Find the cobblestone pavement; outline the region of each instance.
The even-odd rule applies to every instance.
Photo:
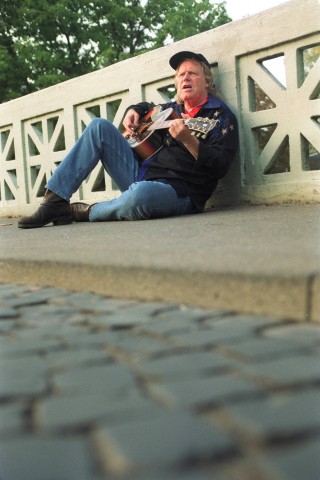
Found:
[[[208,480],[320,480],[320,399],[319,378],[320,325],[278,320],[274,318],[240,315],[234,312],[210,310],[171,304],[116,300],[89,293],[75,293],[61,290],[17,285],[0,285],[0,480]]]

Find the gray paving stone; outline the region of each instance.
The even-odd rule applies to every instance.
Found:
[[[165,381],[170,378],[171,380],[202,376],[207,372],[217,369],[223,369],[234,366],[237,362],[235,360],[225,357],[217,353],[203,351],[205,352],[176,352],[176,354],[168,354],[160,358],[150,359],[139,363],[139,368],[143,373],[160,375],[164,377]]]
[[[145,316],[156,317],[159,315],[179,309],[179,304],[153,301],[148,302],[138,302],[134,305],[125,310],[127,310],[129,314],[133,314],[138,316],[141,315]]]
[[[116,396],[99,392],[89,392],[79,395],[56,397],[51,397],[47,399],[38,401],[35,407],[33,416],[36,427],[42,430],[71,429],[87,428],[97,422],[108,421],[108,424],[120,424],[129,423],[139,418],[141,419],[152,418],[162,414],[164,408],[161,408],[143,396],[136,389],[132,389],[128,392],[118,392]]]
[[[222,431],[183,411],[168,411],[158,418],[117,426],[101,425],[97,437],[100,444],[100,451],[107,450],[110,439],[117,452],[125,457],[126,461],[140,467],[157,469],[166,467],[170,465],[180,465],[187,461],[212,458],[234,451],[234,445],[231,439]]]
[[[25,285],[11,284],[0,284],[0,299],[4,299],[13,295],[17,295],[26,292],[30,291],[30,286]]]
[[[272,324],[278,320],[269,317],[250,316],[236,315],[219,318],[208,319],[203,322],[201,327],[197,330],[190,330],[190,332],[182,334],[172,334],[172,336],[179,344],[193,346],[207,346],[216,345],[233,344],[244,339],[247,339],[256,335],[258,330],[264,326]]]
[[[176,320],[181,319],[182,323],[187,322],[197,322],[204,319],[209,318],[215,317],[220,318],[226,313],[222,310],[208,310],[196,307],[181,307],[174,310],[161,312],[157,316],[157,320],[165,321],[168,320]]]
[[[189,308],[183,308],[162,312],[156,315],[156,317],[149,322],[145,329],[154,333],[165,333],[169,334],[172,332],[177,333],[185,331],[187,333],[190,328],[197,328],[199,322],[209,317],[210,318],[214,317],[219,318],[223,317],[227,312],[220,310],[213,311],[211,310],[206,310],[194,307]]]
[[[90,328],[81,322],[85,323],[86,319],[82,317],[80,321],[78,314],[77,316],[73,318],[75,322],[74,324],[69,323],[71,319],[62,322],[57,318],[33,320],[28,325],[20,323],[17,327],[19,330],[24,332],[27,336],[32,337],[32,335],[43,339],[58,340],[65,343],[64,339],[68,334],[72,335],[78,332],[87,334]]]
[[[243,338],[238,342],[228,346],[228,351],[234,353],[243,355],[252,360],[270,359],[269,358],[275,359],[275,357],[280,358],[296,352],[297,354],[302,353],[306,349],[306,345],[297,339],[292,340],[284,338],[276,338],[272,339],[259,336],[260,337],[252,337],[247,340]]]
[[[10,332],[12,332],[16,327],[15,321],[13,320],[3,320],[3,318],[0,322],[0,336],[5,333]]]
[[[31,356],[23,359],[23,360],[14,358],[10,359],[5,358],[1,359],[0,370],[0,397],[5,397],[30,395],[34,395],[42,393],[47,389],[48,375],[48,370],[44,362],[39,357]]]
[[[10,439],[0,441],[0,478],[4,480],[90,480],[90,476],[92,468],[91,452],[85,441],[79,438],[53,438],[25,436],[21,438]]]
[[[34,289],[30,289],[28,290],[22,291],[18,294],[14,294],[14,293],[10,296],[8,295],[4,297],[7,304],[15,308],[25,306],[37,305],[45,303],[51,298],[63,294],[63,291],[53,288],[40,288],[35,287]]]
[[[135,386],[135,380],[133,376],[126,367],[118,364],[108,364],[104,365],[85,367],[81,369],[73,369],[53,376],[53,384],[58,391],[66,392],[73,392],[84,393],[92,391],[97,393],[100,392],[105,392],[106,398],[116,398],[117,393],[123,391],[128,391]]]
[[[266,379],[275,381],[285,385],[299,383],[319,381],[320,372],[320,359],[319,355],[303,354],[291,355],[285,358],[281,359],[281,361],[272,359],[267,361],[250,365],[244,365],[242,368],[243,370],[265,378]]]
[[[219,338],[216,331],[213,329],[207,329],[203,328],[198,330],[191,330],[186,333],[172,333],[171,337],[176,343],[178,345],[186,347],[204,347],[202,348],[209,347],[219,345]]]
[[[217,375],[210,377],[179,381],[175,379],[175,383],[168,383],[168,381],[164,384],[164,388],[171,396],[176,406],[205,406],[218,403],[220,404],[226,401],[235,401],[250,396],[257,396],[264,393],[262,389],[244,380],[228,375]]]
[[[182,320],[179,316],[178,318],[162,319],[157,317],[151,320],[147,323],[138,326],[136,331],[140,331],[148,333],[150,335],[157,335],[159,334],[165,336],[170,337],[170,335],[174,335],[186,333],[189,333],[191,329],[198,328],[194,320]]]
[[[15,309],[11,307],[5,306],[7,305],[1,305],[0,303],[0,324],[2,323],[3,319],[13,318],[17,318],[20,316],[19,312]]]
[[[52,338],[45,338],[42,332],[38,330],[30,332],[18,330],[20,331],[13,337],[0,337],[0,355],[7,355],[24,356],[29,355],[33,356],[37,353],[44,353],[51,350],[63,349],[63,344],[60,340]]]
[[[320,428],[320,392],[312,389],[311,391],[290,393],[289,394],[273,395],[263,399],[247,401],[229,406],[230,411],[236,421],[241,423],[248,428],[253,430],[260,435],[268,437],[282,437],[286,438],[295,435],[310,432],[314,430],[318,431]]]
[[[25,406],[20,403],[16,403],[12,404],[8,404],[0,405],[0,433],[1,435],[10,433],[11,434],[23,429],[25,425],[24,416]]]
[[[266,459],[270,465],[274,467],[275,472],[279,474],[282,480],[320,480],[320,438],[316,437],[289,448],[283,448],[276,452],[267,454]]]
[[[39,305],[35,305],[23,307],[19,309],[23,317],[23,321],[28,325],[25,325],[29,327],[31,326],[40,327],[44,326],[47,322],[54,323],[58,325],[67,322],[74,316],[75,312],[74,308],[70,306],[63,305],[63,306],[48,304],[41,304]]]
[[[150,322],[151,318],[163,311],[171,310],[177,308],[177,306],[172,304],[168,304],[159,302],[151,302],[147,303],[142,303],[132,306],[128,308],[117,311],[105,316],[101,315],[95,319],[98,324],[105,325],[114,328],[129,328],[146,322]]]
[[[282,338],[295,340],[304,344],[311,345],[314,343],[320,343],[320,324],[300,324],[294,323],[294,324],[265,329],[263,333],[265,336],[273,339],[277,339]]]
[[[57,305],[58,304],[64,304],[78,310],[90,311],[93,313],[104,313],[108,312],[110,313],[122,308],[126,308],[134,305],[138,303],[137,301],[133,300],[126,300],[109,298],[102,296],[89,292],[79,292],[75,293],[70,293],[69,295],[50,299],[50,303]]]
[[[231,333],[232,336],[236,336],[243,333],[248,332],[253,332],[255,333],[261,329],[266,328],[273,325],[279,325],[279,319],[273,317],[257,315],[253,315],[239,314],[234,313],[230,315],[226,315],[221,318],[214,316],[205,320],[203,323],[209,327],[210,326],[220,330],[222,332]]]
[[[89,324],[85,327],[79,326],[74,326],[67,329],[63,329],[61,334],[64,344],[68,346],[69,348],[84,347],[88,348],[101,347],[105,345],[117,345],[119,337],[117,332],[113,332],[108,330],[92,330]]]
[[[171,345],[163,339],[159,339],[145,336],[137,334],[133,334],[129,335],[123,335],[116,338],[112,344],[129,353],[134,354],[137,356],[145,356],[160,353],[164,351],[173,349]],[[110,340],[108,343],[111,344]]]
[[[209,468],[206,472],[195,468],[191,469],[185,470],[170,471],[166,470],[158,472],[149,472],[143,476],[143,473],[136,475],[130,475],[130,477],[125,477],[131,480],[224,480],[227,478],[219,475],[216,468],[212,468],[212,470],[210,473]]]
[[[62,351],[50,352],[46,354],[45,359],[47,363],[50,368],[59,369],[81,368],[81,367],[90,366],[103,362],[105,363],[108,359],[108,355],[105,351],[96,349],[88,349],[80,348],[78,349],[70,349]],[[112,362],[111,358],[109,362]]]

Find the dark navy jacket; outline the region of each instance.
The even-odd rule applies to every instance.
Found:
[[[167,130],[160,130],[163,146],[152,158],[141,164],[140,180],[163,181],[172,185],[179,196],[189,196],[197,210],[202,211],[206,202],[217,186],[218,182],[227,172],[229,167],[235,156],[238,144],[237,122],[235,116],[224,102],[213,95],[209,95],[208,100],[195,117],[200,117],[218,120],[215,126],[204,139],[200,138],[199,152],[197,161],[183,145],[183,144],[173,139]],[[135,109],[141,117],[155,107],[151,103],[143,102],[129,107]],[[184,106],[173,102],[161,105],[163,109],[172,108],[180,117]]]

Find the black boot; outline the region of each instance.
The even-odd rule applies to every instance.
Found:
[[[75,202],[70,205],[72,216],[73,221],[78,222],[88,222],[89,220],[89,212],[91,205],[81,202]]]
[[[47,190],[44,197],[43,201],[37,211],[33,215],[29,216],[23,217],[19,220],[18,225],[19,228],[35,228],[42,227],[52,222],[55,225],[64,225],[72,223],[72,218],[70,204],[65,200],[49,190]]]

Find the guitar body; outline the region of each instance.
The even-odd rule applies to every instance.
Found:
[[[143,161],[149,158],[162,148],[162,141],[161,137],[158,133],[154,132],[145,132],[145,133],[137,136],[126,138],[131,148],[138,154],[139,158]]]
[[[162,148],[162,137],[155,131],[148,131],[148,129],[152,124],[176,118],[179,118],[171,108],[169,108],[163,111],[159,111],[159,107],[156,107],[145,115],[141,120],[141,122],[135,131],[133,137],[125,133],[124,135],[132,149],[138,154],[139,158],[143,161],[149,158]]]

